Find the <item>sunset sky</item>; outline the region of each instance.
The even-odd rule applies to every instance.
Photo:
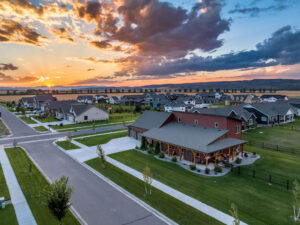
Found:
[[[67,86],[88,85],[113,86],[136,86],[154,84],[202,82],[212,81],[282,78],[300,79],[300,0],[163,0],[29,0],[0,0],[0,86],[14,87],[21,86],[26,87],[63,85]]]

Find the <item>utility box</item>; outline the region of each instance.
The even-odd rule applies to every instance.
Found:
[[[4,197],[0,197],[0,208],[4,209],[5,207],[5,201]]]

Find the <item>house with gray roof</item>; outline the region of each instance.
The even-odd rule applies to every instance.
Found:
[[[243,155],[243,145],[246,141],[242,140],[241,125],[241,120],[232,115],[228,116],[205,115],[205,116],[195,113],[173,112],[165,112],[145,111],[134,123],[128,126],[128,135],[134,138],[142,141],[147,145],[159,145],[159,149],[166,154],[176,156],[181,160],[185,160],[195,163],[206,164],[206,168],[209,162],[217,163],[224,160],[234,160],[237,154]],[[218,123],[218,127],[214,126]]]
[[[35,108],[35,102],[34,97],[22,97],[19,101],[20,105],[25,108],[33,108],[31,109]]]
[[[102,108],[97,107],[92,105],[82,104],[72,104],[69,111],[67,114],[67,120],[78,123],[89,122],[105,120],[108,120],[109,118],[109,114]]]
[[[90,95],[79,95],[77,98],[77,102],[80,103],[85,103],[92,104],[94,101],[94,97]]]
[[[260,101],[263,102],[276,102],[278,100],[288,100],[288,97],[286,95],[272,94],[267,94],[260,96]]]
[[[294,99],[289,99],[288,102],[293,108],[295,112],[296,116],[300,116],[300,98],[292,98]]]

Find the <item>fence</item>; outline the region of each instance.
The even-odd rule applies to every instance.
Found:
[[[258,179],[267,182],[268,184],[277,185],[283,187],[287,190],[288,190],[292,187],[291,186],[290,180],[282,176],[278,175],[271,174],[255,170],[251,170],[247,168],[243,168],[240,166],[236,167],[231,168],[231,172],[236,174],[239,176],[246,176],[251,177],[254,179]]]
[[[299,154],[300,156],[300,150],[292,147],[282,146],[283,145],[274,144],[266,142],[249,141],[248,140],[247,144],[253,146],[260,147],[264,149],[268,149],[282,152],[294,154]]]

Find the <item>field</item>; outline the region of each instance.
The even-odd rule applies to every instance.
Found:
[[[217,225],[221,223],[191,207],[179,201],[171,196],[166,194],[155,188],[152,188],[152,193],[151,197],[145,197],[144,184],[143,182],[123,171],[112,165],[107,162],[105,170],[103,169],[98,158],[87,161],[86,163],[93,168],[117,184],[129,192],[148,204],[179,224],[184,225],[192,225],[196,224],[211,225]]]
[[[57,219],[53,216],[45,204],[43,204],[44,200],[43,192],[44,188],[49,185],[47,181],[36,167],[32,164],[32,174],[29,173],[29,163],[32,163],[22,148],[7,148],[5,150],[7,154],[21,188],[25,197],[36,220],[37,224],[57,225],[58,223]],[[79,225],[79,223],[69,211],[66,216],[62,221],[64,225]]]
[[[43,126],[37,126],[35,127],[34,128],[34,129],[41,132],[45,132],[49,130]]]
[[[103,135],[88,137],[77,139],[75,140],[85,145],[90,147],[93,146],[101,144],[104,144],[108,142],[112,139],[128,136],[128,132],[126,131],[122,132],[120,132],[111,134]]]
[[[62,148],[66,150],[68,150],[79,149],[80,147],[70,142],[66,141],[57,141],[56,144]]]
[[[60,120],[57,120],[54,116],[46,117],[41,117],[35,116],[34,118],[38,120],[43,123],[52,122],[57,122]]]
[[[10,133],[9,131],[1,119],[0,120],[0,137],[7,135],[11,134]]]

